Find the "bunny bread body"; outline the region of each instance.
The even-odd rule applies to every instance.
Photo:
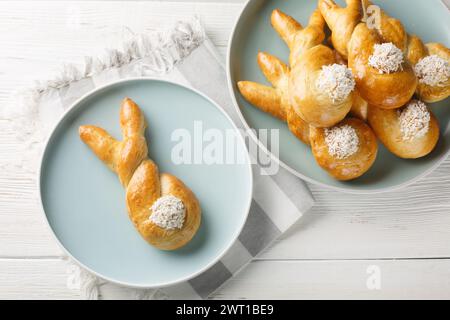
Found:
[[[147,143],[144,135],[146,124],[141,110],[131,99],[127,98],[123,100],[120,112],[120,124],[124,140],[119,141],[110,136],[104,129],[89,125],[79,127],[79,134],[81,139],[111,170],[117,174],[121,183],[126,190],[126,201],[129,217],[142,237],[149,243],[159,249],[166,250],[175,250],[187,244],[193,237],[199,228],[201,220],[201,212],[200,205],[194,193],[180,180],[175,176],[165,173],[160,173],[156,164],[148,158],[148,152]]]
[[[386,109],[392,109],[399,108],[407,103],[412,98],[417,87],[417,78],[412,67],[406,58],[404,50],[407,42],[407,35],[399,21],[391,18],[381,11],[381,24],[386,30],[386,34],[382,34],[375,28],[371,28],[366,23],[361,22],[363,1],[359,0],[348,0],[345,8],[340,7],[332,0],[319,0],[319,8],[332,32],[332,42],[338,52],[348,59],[348,64],[355,77],[357,88],[362,98],[372,105]],[[386,37],[392,41],[387,43]]]

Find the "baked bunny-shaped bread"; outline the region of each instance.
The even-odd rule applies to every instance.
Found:
[[[372,12],[373,15],[378,14],[380,15],[373,20],[375,30],[376,30],[383,40],[383,42],[392,43],[403,52],[405,52],[407,47],[407,43],[408,37],[407,33],[401,21],[390,16],[383,10],[377,5],[377,12]],[[373,4],[370,0],[361,0],[361,5],[364,12],[369,13],[369,9]]]
[[[410,62],[414,67],[419,82],[416,93],[421,100],[428,103],[432,103],[442,101],[450,96],[450,49],[439,43],[429,43],[424,46],[423,42],[416,36],[413,35],[409,37],[407,57]]]
[[[357,0],[356,1],[346,0],[347,6],[346,8],[342,8],[332,1],[327,0],[323,1],[319,0],[318,5],[319,9],[327,24],[332,31],[330,39],[335,50],[346,60],[348,60],[348,44],[356,27],[361,21],[362,17],[361,12],[361,3]]]
[[[304,121],[313,126],[320,127],[330,127],[342,121],[351,109],[355,84],[351,71],[345,66],[339,64],[333,50],[322,44],[325,37],[324,28],[326,23],[319,11],[315,10],[311,16],[308,25],[304,28],[294,19],[279,10],[274,10],[271,17],[272,25],[289,47],[290,51],[290,64],[291,70],[288,83],[288,91],[291,105]]]
[[[344,120],[336,126],[329,128],[319,128],[311,127],[311,131],[310,135],[312,151],[317,163],[333,177],[338,180],[346,181],[360,177],[370,169],[375,161],[378,150],[377,140],[374,133],[368,125],[360,119],[353,118],[349,118]]]
[[[368,105],[367,101],[364,100],[361,96],[356,88],[355,89],[353,95],[353,103],[350,111],[350,115],[366,122],[367,121]],[[347,62],[343,56],[335,49],[334,51],[336,58],[338,64],[341,64],[347,66]]]
[[[424,44],[420,38],[415,35],[408,35],[400,21],[389,16],[381,9],[380,13],[378,30],[384,41],[393,43],[405,53],[406,58],[413,67],[419,82],[417,88],[416,92],[419,98],[424,102],[431,103],[441,101],[450,96],[450,49],[439,43],[432,43]],[[373,2],[365,0],[361,0],[366,11]]]
[[[344,59],[348,60],[348,44],[356,27],[363,19],[363,11],[368,14],[372,2],[367,0],[346,0],[347,5],[344,9],[332,1],[326,0],[319,0],[319,8],[329,26],[333,26],[331,40],[333,46]],[[379,17],[374,22],[380,25],[373,25],[385,42],[391,42],[402,51],[406,51],[407,41],[407,34],[401,22],[387,15],[383,10],[379,9],[377,13],[372,12],[373,15],[379,13]]]
[[[412,97],[417,87],[417,78],[412,67],[406,58],[403,51],[407,42],[407,35],[399,21],[382,14],[382,20],[381,25],[385,24],[386,33],[392,42],[387,42],[382,34],[374,27],[370,27],[365,23],[361,22],[362,0],[346,0],[348,6],[342,9],[332,0],[319,0],[319,8],[332,32],[332,40],[333,44],[340,54],[348,58],[348,64],[355,77],[357,88],[362,98],[372,105],[386,109],[394,109],[405,105]]]
[[[166,250],[174,250],[183,246],[191,240],[199,228],[201,220],[201,211],[199,203],[193,192],[176,177],[166,173],[160,174],[157,165],[148,158],[148,152],[147,143],[144,135],[146,124],[140,108],[131,99],[125,98],[122,103],[120,114],[120,121],[123,137],[122,141],[116,140],[103,129],[95,126],[80,126],[79,131],[80,137],[103,162],[113,171],[117,174],[121,183],[126,190],[126,202],[129,216],[140,234],[147,242],[159,249]]]
[[[422,101],[416,100],[412,100],[401,109],[391,110],[382,109],[372,106],[369,107],[368,116],[368,121],[377,136],[389,151],[401,158],[410,159],[414,159],[426,156],[433,151],[439,139],[439,126],[438,121],[431,111]]]
[[[269,87],[261,84],[249,81],[242,81],[238,82],[238,88],[246,100],[263,111],[272,115],[287,123],[290,130],[296,137],[305,143],[309,145],[309,125],[295,112],[290,103],[288,91],[289,67],[277,58],[266,53],[258,53],[258,63],[262,71],[273,87]]]

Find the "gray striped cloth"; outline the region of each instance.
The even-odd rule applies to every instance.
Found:
[[[168,32],[149,35],[135,35],[118,50],[108,50],[102,58],[87,58],[84,66],[66,66],[58,79],[40,83],[27,94],[29,104],[26,110],[32,110],[37,132],[41,130],[45,137],[63,111],[81,96],[99,86],[127,77],[150,76],[183,84],[199,90],[217,102],[228,114],[239,128],[246,129],[240,120],[229,94],[224,63],[211,42],[205,35],[203,29],[197,19],[179,22]],[[136,290],[131,297],[163,298],[168,299],[206,299],[274,241],[312,207],[314,201],[310,192],[304,182],[280,167],[276,175],[262,175],[264,169],[258,165],[253,165],[254,183],[254,195],[248,219],[237,241],[223,258],[206,272],[187,282],[173,286],[143,293]],[[81,287],[89,291],[84,294],[92,299],[107,294],[100,294],[98,287],[106,283],[90,275],[82,279]],[[129,291],[135,289],[123,288],[123,296],[120,288],[115,288],[114,298],[130,297]]]

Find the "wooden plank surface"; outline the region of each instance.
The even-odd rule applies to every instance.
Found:
[[[317,299],[450,299],[450,262],[446,260],[376,260],[342,261],[258,261],[253,263],[234,279],[213,298],[220,299]]]
[[[198,14],[211,38],[223,55],[234,22],[243,5],[243,0],[231,1],[137,1],[133,2],[117,1],[86,2],[82,1],[46,1],[0,2],[0,104],[0,255],[0,298],[11,298],[23,295],[66,298],[76,297],[75,293],[60,289],[64,286],[64,268],[57,259],[62,253],[53,240],[44,222],[37,202],[35,174],[38,156],[23,160],[24,146],[16,138],[10,122],[2,114],[2,108],[15,108],[9,97],[12,91],[29,86],[34,79],[47,79],[57,67],[66,62],[81,62],[83,56],[100,54],[104,47],[115,46],[129,32],[143,32],[170,25],[174,20]],[[355,268],[360,268],[370,261],[384,264],[397,277],[403,267],[412,272],[407,292],[393,287],[384,293],[388,296],[405,296],[408,291],[419,297],[420,293],[413,290],[415,286],[424,288],[436,296],[444,297],[444,288],[448,291],[448,283],[443,281],[441,290],[437,282],[450,278],[443,270],[448,267],[448,260],[442,259],[450,256],[450,162],[448,159],[437,171],[409,188],[394,193],[370,196],[347,195],[310,185],[318,205],[259,258],[264,260],[254,263],[218,294],[217,298],[266,297],[308,297],[305,284],[309,284],[309,296],[329,297],[341,290],[348,297],[360,295],[374,298],[376,293],[368,293],[353,286],[361,279],[353,275]],[[331,281],[336,267],[340,273],[335,282]],[[276,284],[290,288],[284,293],[276,288]],[[399,264],[384,259],[408,259]],[[303,280],[292,282],[289,275]],[[429,272],[429,268],[436,268],[437,272]],[[313,284],[321,287],[315,291]]]
[[[450,261],[445,259],[436,260],[389,260],[380,261],[366,260],[344,261],[257,261],[252,263],[232,280],[212,298],[217,299],[349,299],[357,297],[363,299],[450,299]],[[0,259],[0,298],[5,299],[79,299],[80,295],[75,278],[70,277],[75,274],[66,261],[55,259]],[[118,289],[114,285],[109,285],[110,292]],[[100,293],[106,290],[102,287]]]

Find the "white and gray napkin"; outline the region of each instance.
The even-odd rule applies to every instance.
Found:
[[[228,114],[240,129],[246,129],[240,120],[229,94],[224,63],[213,45],[207,37],[201,25],[197,19],[177,22],[171,30],[149,34],[133,35],[118,49],[108,49],[102,57],[86,58],[83,66],[68,65],[64,67],[59,77],[48,81],[37,83],[35,87],[17,96],[20,100],[19,108],[10,116],[15,122],[22,138],[30,144],[27,149],[40,150],[46,136],[64,111],[77,99],[95,88],[117,80],[132,77],[149,76],[177,82],[199,90],[218,103]],[[80,275],[82,294],[85,298],[95,299],[99,298],[180,299],[206,299],[215,291],[266,248],[312,207],[314,201],[310,192],[304,183],[281,167],[276,175],[264,175],[264,168],[258,165],[253,165],[254,181],[254,191],[252,204],[247,222],[237,241],[225,256],[206,272],[187,282],[171,287],[154,290],[142,290],[118,287],[83,271]]]

